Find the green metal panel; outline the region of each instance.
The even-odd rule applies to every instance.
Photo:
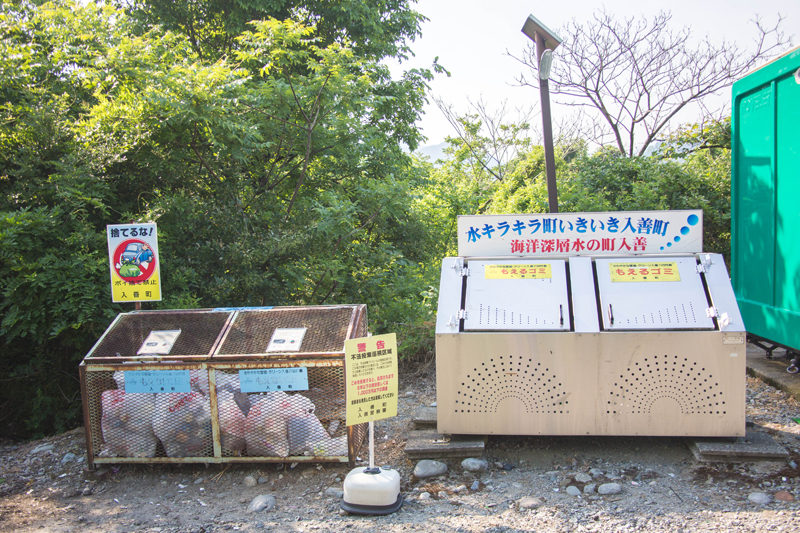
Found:
[[[731,271],[733,284],[747,330],[752,333],[800,350],[800,246],[797,242],[800,229],[800,47],[740,80],[733,87],[732,124],[732,233]]]

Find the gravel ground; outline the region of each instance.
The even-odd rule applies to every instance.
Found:
[[[448,531],[469,532],[564,531],[798,531],[800,525],[800,425],[792,419],[800,416],[800,402],[752,377],[747,380],[747,421],[769,433],[790,452],[790,459],[776,463],[702,464],[694,460],[683,439],[643,438],[579,438],[505,437],[489,438],[485,458],[488,470],[475,473],[463,470],[460,460],[446,460],[448,471],[440,477],[420,479],[413,476],[415,465],[402,452],[414,409],[435,401],[432,371],[401,384],[400,416],[377,423],[377,462],[392,465],[402,474],[405,503],[399,512],[385,517],[357,517],[338,511],[343,479],[349,469],[346,465],[125,465],[86,473],[82,429],[35,442],[0,445],[0,531],[150,531],[173,532],[229,531]],[[247,511],[255,498],[266,495],[264,511]],[[612,494],[597,494],[602,485]]]

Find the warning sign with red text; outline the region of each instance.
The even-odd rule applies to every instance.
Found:
[[[112,302],[161,301],[160,263],[158,252],[157,229],[155,223],[107,225],[107,236],[110,270]]]
[[[397,416],[398,394],[398,367],[396,333],[353,339],[345,341],[346,372],[346,424],[349,426],[371,421]]]

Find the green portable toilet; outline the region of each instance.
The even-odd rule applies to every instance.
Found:
[[[732,200],[731,277],[747,332],[800,352],[800,46],[735,83],[732,90]]]

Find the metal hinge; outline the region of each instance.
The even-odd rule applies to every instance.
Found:
[[[732,322],[731,318],[727,312],[720,314],[716,307],[713,306],[706,309],[706,314],[708,318],[717,319],[717,322],[720,329],[723,330],[729,326]]]
[[[701,257],[700,262],[697,266],[697,273],[704,273],[708,271],[713,262],[710,254],[705,254]]]
[[[467,316],[467,314],[465,310],[464,309],[460,309],[457,316],[459,320],[466,320]]]

